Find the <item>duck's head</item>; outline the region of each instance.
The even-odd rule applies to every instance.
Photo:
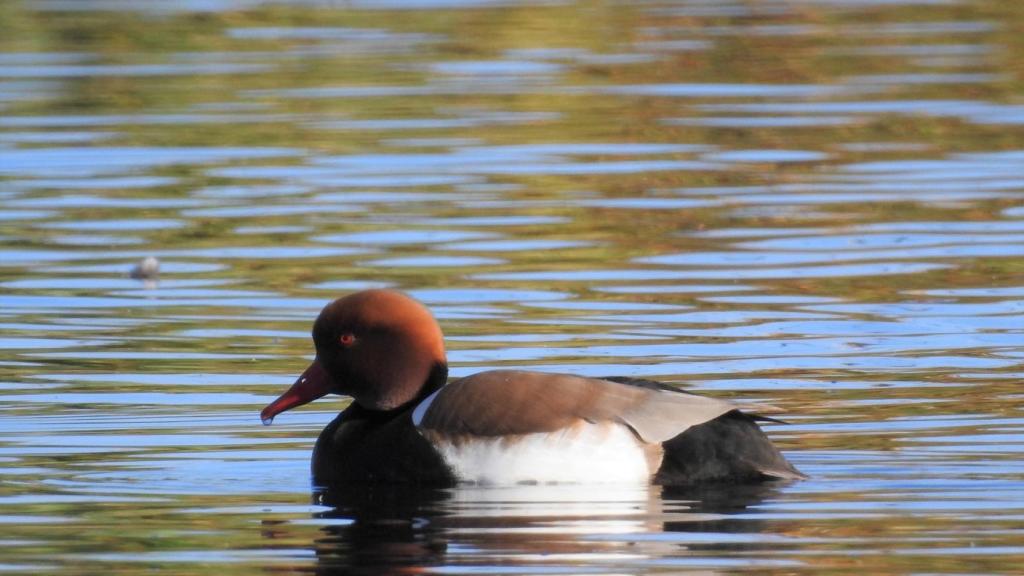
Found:
[[[324,308],[313,325],[312,335],[317,357],[290,388],[260,413],[264,423],[268,423],[279,413],[312,401],[329,393],[349,395],[362,407],[373,410],[391,410],[417,398],[433,375],[447,366],[442,333],[435,319],[423,305],[402,293],[390,290],[375,289],[358,292],[335,300]]]

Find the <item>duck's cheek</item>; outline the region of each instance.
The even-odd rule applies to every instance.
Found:
[[[314,360],[290,388],[261,411],[261,419],[265,425],[269,425],[277,414],[298,406],[308,403],[329,393],[333,385],[330,377],[319,360]]]

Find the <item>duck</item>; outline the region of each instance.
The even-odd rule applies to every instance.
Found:
[[[488,370],[449,381],[444,337],[438,322],[424,305],[404,293],[389,289],[369,289],[343,296],[325,306],[311,328],[316,357],[290,387],[261,411],[262,422],[269,425],[278,414],[332,393],[351,397],[351,403],[321,432],[314,446],[311,465],[313,483],[318,486],[395,484],[448,488],[462,483],[488,485],[571,483],[642,483],[656,485],[684,485],[796,480],[807,477],[790,464],[759,426],[758,421],[777,421],[746,405],[690,393],[657,381],[625,377],[595,378],[569,374],[507,369]]]

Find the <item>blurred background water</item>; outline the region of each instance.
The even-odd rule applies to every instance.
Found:
[[[1018,573],[1024,562],[1024,62],[1024,3],[997,0],[523,1],[481,0],[37,0],[0,2],[0,573],[78,574],[309,572],[489,574],[822,573]],[[653,377],[705,394],[776,404],[791,424],[765,428],[811,481],[752,490],[677,491],[565,487],[468,488],[424,493],[312,494],[307,464],[313,439],[346,401],[328,398],[260,427],[257,411],[293,380],[310,357],[309,326],[321,306],[338,295],[376,285],[406,289],[433,309],[447,334],[454,376],[496,366]],[[130,269],[147,255],[160,258],[158,279],[132,279]]]

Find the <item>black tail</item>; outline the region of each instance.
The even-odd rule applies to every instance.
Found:
[[[663,444],[664,452],[662,464],[655,476],[655,482],[664,485],[687,485],[729,482],[741,483],[778,479],[804,479],[808,478],[789,463],[758,426],[757,421],[785,424],[782,420],[735,410],[698,426],[694,426]],[[618,376],[603,379],[633,386],[692,394],[672,386],[652,380]]]
[[[662,464],[655,477],[655,483],[666,485],[697,484],[709,482],[746,482],[776,479],[803,479],[808,478],[789,463],[758,426],[753,416],[737,411],[732,411],[706,423],[692,427],[663,444],[664,452]]]

